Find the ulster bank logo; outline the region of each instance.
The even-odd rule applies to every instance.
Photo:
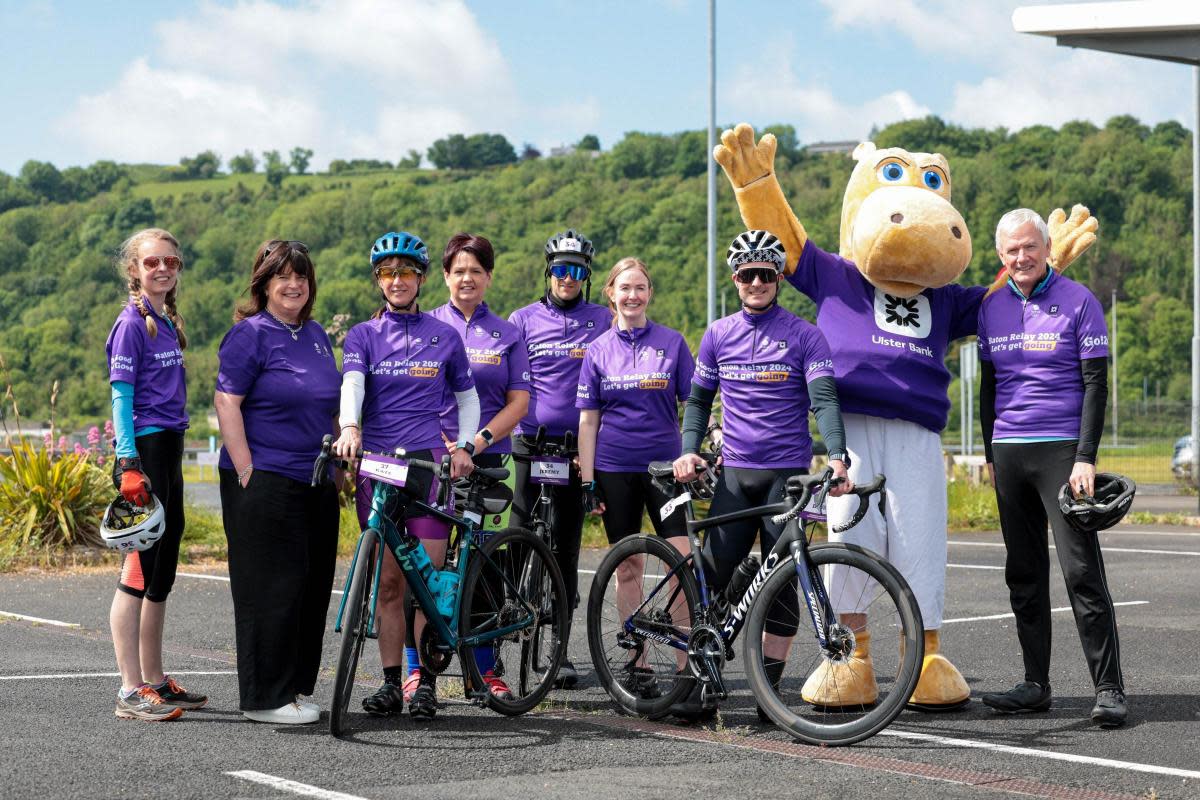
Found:
[[[925,339],[930,335],[932,324],[930,305],[927,297],[922,293],[910,298],[895,297],[876,288],[874,302],[874,314],[877,327],[881,330],[891,334],[918,339]]]

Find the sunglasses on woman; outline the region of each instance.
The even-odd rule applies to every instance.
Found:
[[[379,267],[375,269],[376,278],[385,281],[392,281],[399,277],[407,278],[410,277],[420,277],[424,272],[410,266],[388,267]]]
[[[575,281],[582,281],[586,279],[590,276],[590,268],[578,264],[558,263],[554,263],[549,268],[550,275],[557,279],[561,280],[569,278]]]
[[[182,263],[180,258],[176,256],[166,256],[162,257],[156,256],[148,256],[143,258],[141,263],[144,268],[151,270],[157,269],[161,262],[167,269],[176,270],[180,268]]]
[[[734,278],[736,282],[744,284],[752,284],[756,278],[763,284],[769,284],[776,283],[778,279],[778,274],[774,269],[766,268],[749,268],[739,270],[734,273]]]
[[[302,242],[294,240],[288,240],[286,241],[277,241],[265,249],[263,255],[264,259],[281,246],[286,245],[291,249],[306,254],[308,253],[308,247]]]

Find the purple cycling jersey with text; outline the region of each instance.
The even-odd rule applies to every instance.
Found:
[[[130,302],[118,316],[106,342],[110,382],[126,382],[133,386],[133,419],[135,432],[151,426],[180,433],[188,428],[186,380],[184,358],[174,326],[163,316],[154,311],[147,298],[144,303],[157,324],[157,335],[152,338],[137,307]]]

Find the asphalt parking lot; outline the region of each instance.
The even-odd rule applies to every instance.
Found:
[[[618,717],[591,674],[580,614],[570,654],[584,675],[581,689],[554,693],[535,713],[511,720],[449,697],[434,723],[419,726],[406,718],[375,720],[356,715],[356,734],[348,741],[334,740],[319,726],[281,729],[247,722],[238,713],[231,603],[223,569],[183,570],[170,601],[166,638],[168,670],[186,685],[211,695],[210,706],[166,725],[119,721],[111,713],[118,684],[106,619],[115,576],[111,571],[0,575],[0,783],[7,798],[43,797],[454,798],[514,797],[675,798],[684,796],[889,798],[894,797],[1200,798],[1200,593],[1194,576],[1200,568],[1200,529],[1126,525],[1102,534],[1110,587],[1118,606],[1122,657],[1131,707],[1130,723],[1122,730],[1100,731],[1087,718],[1094,697],[1059,575],[1052,579],[1054,607],[1053,710],[1044,714],[998,718],[976,699],[983,692],[1009,688],[1022,674],[1003,581],[1003,548],[997,533],[952,535],[943,648],[965,674],[975,696],[965,710],[939,715],[906,712],[883,734],[851,748],[823,749],[797,744],[770,726],[760,725],[736,660],[729,671],[736,690],[715,722],[696,727]],[[333,604],[318,701],[328,703],[336,644],[332,631]],[[378,675],[378,658],[369,646],[363,670]],[[592,570],[603,553],[590,552],[582,566]]]

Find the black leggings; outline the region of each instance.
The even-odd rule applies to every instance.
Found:
[[[571,599],[571,609],[578,604],[578,563],[585,512],[582,503],[582,487],[577,472],[572,468],[569,485],[549,487],[552,506],[550,528],[556,559],[562,573],[567,598]],[[515,527],[530,527],[535,506],[541,486],[530,482],[530,464],[514,460],[515,488],[510,524]],[[513,438],[514,453],[530,455],[529,449],[520,438]],[[547,441],[562,443],[562,437],[547,437]]]
[[[119,590],[133,596],[156,602],[165,602],[174,584],[181,541],[185,525],[183,481],[181,468],[184,445],[183,432],[159,431],[136,437],[135,442],[145,475],[150,482],[152,493],[163,507],[165,514],[165,531],[163,536],[145,551],[127,553],[124,557],[118,585]]]
[[[674,510],[665,520],[661,520],[659,514],[661,507],[672,498],[656,485],[648,472],[610,472],[595,470],[595,479],[605,506],[602,518],[609,543],[614,544],[627,536],[641,532],[644,511],[648,513],[655,532],[663,538],[687,536],[686,520],[682,506]]]
[[[708,530],[703,548],[704,567],[710,590],[723,593],[738,565],[750,552],[756,538],[760,538],[760,553],[763,560],[778,541],[784,526],[773,524],[768,516],[728,523]],[[754,469],[727,466],[722,468],[709,516],[732,513],[756,506],[776,503],[784,499],[787,478],[808,473],[805,468]],[[781,636],[794,636],[799,615],[798,597],[794,592],[783,592],[768,614],[767,632]]]
[[[1005,573],[1025,667],[1025,680],[1048,686],[1051,649],[1051,612],[1047,526],[1049,522],[1081,642],[1095,688],[1124,690],[1115,613],[1107,583],[1098,535],[1078,533],[1066,523],[1058,507],[1057,494],[1072,472],[1078,442],[1072,440],[1030,443],[993,443],[996,489],[1002,530],[1007,552]]]

